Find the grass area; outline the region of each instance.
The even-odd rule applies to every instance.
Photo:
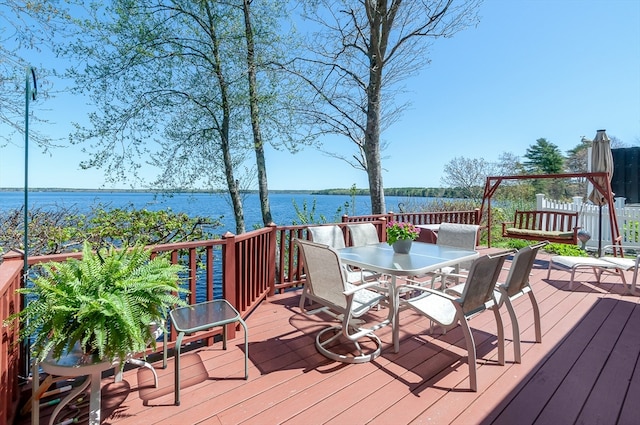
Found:
[[[543,248],[543,251],[556,255],[571,256],[580,256],[585,257],[589,256],[588,252],[575,245],[569,244],[550,243]],[[536,242],[527,240],[515,239],[499,239],[492,242],[492,246],[510,249],[520,249],[528,245],[534,244]]]

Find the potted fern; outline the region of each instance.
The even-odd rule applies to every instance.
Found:
[[[141,246],[120,250],[112,247],[102,251],[95,251],[85,242],[82,259],[69,259],[63,263],[54,262],[42,264],[42,268],[33,281],[33,286],[18,290],[30,300],[25,309],[15,315],[24,325],[20,333],[21,341],[35,335],[32,345],[32,355],[42,362],[51,352],[53,358],[57,359],[77,345],[97,359],[109,359],[124,362],[130,354],[144,351],[150,343],[155,347],[155,339],[151,325],[164,323],[169,309],[176,305],[180,306],[187,305],[178,295],[187,291],[179,287],[179,273],[183,270],[183,266],[171,264],[166,257],[160,256],[151,259],[150,251]]]

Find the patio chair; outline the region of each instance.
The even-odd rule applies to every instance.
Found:
[[[360,318],[372,308],[385,299],[385,295],[369,290],[377,283],[366,283],[358,286],[350,284],[344,279],[343,268],[338,253],[331,247],[305,240],[297,239],[295,241],[299,249],[306,273],[306,297],[315,304],[311,309],[306,307],[306,303],[301,297],[300,308],[305,315],[313,315],[325,312],[342,323],[338,326],[330,326],[322,330],[317,334],[315,342],[318,351],[326,357],[333,360],[346,363],[364,363],[372,360],[381,353],[381,341],[373,332],[391,323],[393,309],[389,308],[387,318],[367,327],[363,327],[363,322]],[[344,341],[354,348],[344,348]]]
[[[345,248],[344,234],[340,226],[334,225],[326,225],[322,226],[312,226],[307,228],[311,241],[329,246],[335,249]],[[371,272],[367,272],[360,270],[355,270],[345,265],[344,266],[345,278],[350,283],[359,283],[375,275]]]
[[[599,284],[602,273],[606,272],[611,273],[620,277],[627,291],[632,295],[640,295],[636,290],[637,285],[638,271],[640,263],[640,253],[634,258],[613,257],[605,254],[611,250],[620,248],[624,249],[639,249],[636,247],[613,245],[608,245],[603,248],[604,255],[598,258],[590,257],[562,256],[552,256],[549,262],[547,277],[548,280],[552,269],[566,270],[569,269],[571,273],[569,284],[569,289],[572,290],[576,270],[580,268],[591,268]],[[634,271],[631,283],[627,284],[624,271]]]
[[[522,248],[514,255],[510,269],[507,278],[503,284],[498,284],[498,290],[500,291],[499,308],[505,303],[512,324],[514,353],[514,361],[521,364],[520,336],[520,332],[516,314],[513,305],[513,301],[523,295],[527,294],[532,305],[532,309],[534,317],[535,339],[537,343],[542,343],[541,324],[539,308],[532,288],[530,284],[530,276],[537,254],[541,248],[548,244],[547,240],[543,242]]]
[[[308,233],[311,241],[321,244],[327,245],[335,249],[340,249],[345,247],[344,233],[339,225],[325,225],[321,226],[311,226],[307,228]]]
[[[438,232],[437,245],[450,246],[465,249],[472,251],[476,250],[479,226],[475,225],[451,223],[441,223]],[[457,285],[460,279],[465,277],[472,262],[464,262],[452,267],[445,267],[433,273],[431,285],[433,287],[438,279],[441,283],[441,289],[445,289],[447,285],[447,279],[453,278]]]
[[[509,314],[512,325],[514,353],[514,362],[521,363],[520,331],[516,314],[513,305],[513,301],[521,296],[527,294],[532,305],[532,310],[534,317],[535,341],[540,344],[542,340],[540,314],[538,304],[529,281],[530,276],[537,254],[541,248],[549,243],[545,241],[540,243],[522,248],[513,257],[507,278],[503,283],[497,283],[495,297],[498,301],[498,308],[501,308],[504,303]],[[464,284],[449,288],[446,292],[452,294],[460,294],[463,292]]]
[[[337,249],[345,248],[344,234],[340,226],[334,225],[324,225],[322,226],[311,226],[307,228],[309,239],[315,243],[322,244]],[[362,282],[364,278],[364,273],[360,270],[354,270],[343,264],[343,273],[347,282],[354,284]],[[301,296],[301,304],[306,302],[307,294],[308,292],[306,286],[303,289]]]
[[[316,243],[321,244],[337,249],[345,248],[344,235],[340,226],[334,225],[326,225],[322,226],[311,226],[307,227],[308,236],[310,240]],[[362,279],[362,273],[359,271],[355,271],[346,266],[343,266],[343,272],[347,281],[351,283],[359,283]],[[301,296],[300,305],[306,304],[306,302],[308,291],[306,285],[303,289]]]
[[[480,257],[472,262],[462,294],[458,297],[436,290],[417,285],[406,285],[420,294],[404,302],[414,310],[430,319],[430,321],[441,326],[445,329],[460,324],[465,338],[468,355],[467,360],[469,371],[470,389],[477,392],[476,350],[475,344],[469,323],[470,319],[487,309],[492,309],[496,321],[497,329],[498,361],[500,365],[504,365],[504,331],[502,321],[498,309],[498,304],[494,296],[494,289],[503,264],[506,258],[513,251],[507,251],[499,253]]]
[[[349,224],[347,225],[353,246],[360,246],[372,244],[376,244],[380,242],[378,233],[374,224],[372,223],[355,223],[353,224]]]
[[[380,243],[379,236],[374,224],[372,223],[355,223],[353,224],[348,224],[347,226],[351,238],[352,246],[360,246],[376,244]],[[360,269],[361,276],[360,277],[360,281],[365,282],[363,281],[381,280],[381,275],[379,273],[368,270],[364,270]],[[358,271],[349,267],[350,272],[356,272]],[[350,281],[349,277],[347,280]]]

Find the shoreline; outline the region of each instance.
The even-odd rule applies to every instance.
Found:
[[[28,193],[51,193],[55,192],[66,193],[146,193],[169,194],[227,194],[226,190],[219,189],[213,190],[200,189],[182,190],[142,189],[110,189],[100,188],[96,189],[76,188],[28,188]],[[384,188],[385,196],[429,197],[444,198],[459,198],[455,189],[437,188],[407,187],[400,188]],[[355,196],[369,196],[369,189],[341,188],[332,188],[330,189],[270,189],[268,193],[279,194],[326,195]],[[0,187],[0,193],[24,193],[24,188],[4,188]],[[240,194],[258,194],[259,190],[243,190]]]

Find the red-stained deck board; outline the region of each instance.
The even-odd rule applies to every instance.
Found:
[[[326,317],[306,317],[298,309],[299,291],[270,297],[247,318],[249,342],[249,380],[244,380],[243,332],[241,328],[225,352],[220,341],[209,347],[195,345],[183,353],[181,373],[181,406],[173,406],[173,358],[165,371],[155,362],[160,380],[159,388],[152,388],[150,371],[143,369],[126,370],[123,383],[113,383],[113,377],[103,379],[103,424],[124,425],[167,424],[334,424],[357,423],[382,424],[435,423],[439,424],[584,423],[636,423],[640,413],[640,310],[637,297],[626,295],[623,286],[615,276],[603,275],[603,283],[597,284],[592,272],[577,272],[573,291],[568,290],[568,273],[553,270],[550,279],[546,280],[548,255],[540,254],[532,273],[532,282],[541,310],[543,339],[541,344],[535,343],[532,311],[528,297],[520,297],[515,304],[521,330],[522,364],[513,363],[512,327],[506,310],[502,310],[506,341],[506,366],[498,366],[494,316],[487,311],[471,321],[478,354],[478,392],[470,392],[464,339],[460,328],[450,329],[443,336],[438,328],[430,335],[428,320],[409,310],[401,312],[400,353],[393,353],[390,327],[377,332],[383,343],[382,356],[367,364],[345,365],[329,361],[316,351],[314,341],[316,333],[331,321]],[[42,424],[47,422],[51,409],[43,409]],[[31,423],[26,415],[17,425]],[[383,309],[372,314],[383,316],[387,311]]]
[[[538,419],[543,423],[553,420],[557,420],[563,423],[573,423],[580,413],[606,364],[616,344],[633,309],[633,304],[621,302],[623,304],[614,309],[619,301],[604,299],[596,305],[592,313],[601,308],[608,313],[584,349],[571,367],[572,369],[557,389],[552,400],[545,406]],[[598,400],[592,399],[592,403],[605,403],[609,401],[609,397]],[[570,362],[571,358],[567,359],[566,352],[559,362]],[[591,323],[591,327],[597,327],[598,323]],[[568,344],[575,341],[566,340]],[[603,306],[603,304],[611,304],[611,306]],[[596,320],[601,320],[598,314]],[[579,345],[574,351],[579,351]],[[615,392],[613,386],[610,391]],[[587,335],[581,334],[584,339]],[[587,317],[585,321],[591,319]]]
[[[507,363],[504,373],[488,383],[486,387],[480,388],[481,394],[476,396],[465,394],[459,394],[450,404],[457,406],[464,405],[468,407],[464,410],[456,409],[451,411],[451,415],[459,415],[451,422],[461,424],[484,421],[490,423],[492,417],[498,414],[503,408],[509,404],[510,399],[528,384],[526,380],[536,370],[544,358],[566,335],[573,325],[566,317],[582,317],[592,305],[592,301],[586,299],[584,295],[580,297],[563,297],[561,292],[557,292],[558,297],[548,297],[542,300],[538,296],[542,317],[542,329],[543,335],[541,344],[533,343],[533,337],[522,341],[522,349],[523,361],[520,365],[512,362],[511,346],[507,347]]]
[[[636,303],[626,322],[625,326],[598,378],[577,420],[585,422],[596,419],[599,423],[615,423],[618,419],[615,411],[621,408],[628,391],[629,379],[633,374],[640,350],[640,308]]]

